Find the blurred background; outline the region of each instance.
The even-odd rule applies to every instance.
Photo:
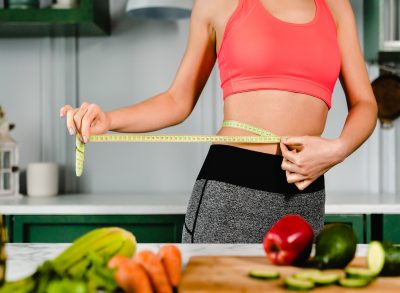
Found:
[[[11,133],[19,148],[20,192],[26,193],[25,169],[30,162],[57,162],[60,167],[60,194],[87,193],[93,194],[107,192],[127,193],[142,192],[150,193],[175,192],[189,195],[209,146],[205,144],[90,144],[86,150],[85,173],[80,179],[76,178],[74,172],[74,138],[68,135],[64,123],[59,117],[59,109],[63,104],[79,105],[84,101],[93,102],[108,110],[136,103],[167,89],[173,79],[186,46],[189,22],[187,18],[166,20],[160,18],[146,19],[131,17],[126,12],[127,0],[91,0],[50,2],[2,0],[0,4],[0,71],[0,103],[9,122],[15,123],[15,128]],[[373,193],[378,199],[382,196],[397,198],[400,188],[400,121],[392,119],[382,128],[382,122],[378,124],[371,138],[349,158],[326,174],[327,195],[340,193]],[[399,52],[395,40],[399,38],[398,25],[398,1],[362,0],[351,0],[357,23],[360,42],[364,52],[371,82],[383,73],[383,69],[395,71]],[[215,68],[193,113],[183,124],[160,131],[166,133],[212,134],[216,132],[222,121],[222,96],[219,86],[219,74]],[[340,134],[347,112],[344,90],[337,81],[324,137],[335,138]],[[92,8],[94,15],[93,19],[88,12]],[[7,5],[19,5],[16,10]]]

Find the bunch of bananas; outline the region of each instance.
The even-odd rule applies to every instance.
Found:
[[[82,282],[87,280],[87,274],[93,262],[93,255],[99,259],[105,259],[104,264],[110,258],[116,255],[131,257],[136,251],[136,240],[133,234],[121,228],[114,227],[96,229],[82,236],[73,242],[72,245],[55,258],[53,260],[47,261],[41,266],[37,270],[34,274],[26,278],[17,281],[5,283],[0,289],[0,293],[34,293],[49,292],[48,286],[54,281],[60,282],[65,279]]]

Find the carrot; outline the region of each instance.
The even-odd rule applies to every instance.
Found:
[[[151,284],[148,276],[146,272],[141,265],[133,260],[126,257],[120,256],[115,256],[109,261],[108,266],[111,268],[116,268],[116,271],[114,277],[118,286],[122,289],[127,293],[151,293],[153,292]]]
[[[119,255],[115,255],[117,256],[113,256],[108,262],[108,267],[111,268],[116,268],[120,267],[124,263],[129,261],[131,260],[127,257]]]
[[[148,274],[154,289],[158,293],[172,293],[172,288],[168,280],[168,278],[160,259],[150,250],[142,250],[134,256],[134,260],[144,267]]]
[[[178,286],[181,278],[181,274],[182,258],[179,248],[172,244],[166,244],[159,248],[158,255],[160,258],[167,274],[170,284],[174,287]]]

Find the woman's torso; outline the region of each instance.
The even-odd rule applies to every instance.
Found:
[[[224,102],[224,120],[235,120],[244,122],[259,127],[266,129],[278,135],[297,136],[309,135],[320,136],[324,129],[328,111],[328,107],[324,101],[308,94],[277,89],[263,89],[259,90],[240,92],[227,96]],[[307,23],[313,20],[316,12],[316,6],[313,0],[287,0],[283,1],[269,0],[245,0],[248,1],[260,1],[257,10],[263,7],[278,21],[288,22],[281,25],[290,27],[290,23]],[[239,0],[223,0],[224,9],[220,11],[213,22],[216,40],[216,52],[220,52],[221,45],[226,27],[228,21],[237,8]],[[252,150],[274,154],[280,154],[279,144],[242,144],[226,143],[228,144]],[[217,135],[255,135],[239,129],[225,127],[219,130]],[[306,26],[301,29],[308,29]]]

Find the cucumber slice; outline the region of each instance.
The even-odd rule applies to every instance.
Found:
[[[320,270],[314,269],[307,269],[293,275],[293,277],[299,279],[304,280],[308,280],[312,279],[312,277],[316,275],[320,275],[322,272]]]
[[[343,287],[352,288],[359,288],[367,286],[370,282],[370,279],[358,278],[343,278],[338,280],[338,284]]]
[[[307,280],[311,281],[315,283],[315,285],[323,286],[332,284],[338,281],[339,277],[339,275],[334,273],[324,273],[319,270],[313,269],[309,269],[300,272],[293,275],[293,277],[302,280]]]
[[[344,271],[346,275],[346,278],[359,278],[372,279],[376,277],[377,276],[375,272],[369,269],[365,268],[360,268],[350,267],[346,267]]]
[[[280,273],[278,271],[270,270],[253,270],[249,272],[249,276],[253,278],[258,279],[268,280],[277,279],[280,277]]]
[[[322,273],[324,274],[316,275],[312,276],[312,280],[316,285],[321,286],[325,286],[330,285],[336,283],[339,279],[339,274],[333,273]]]
[[[369,246],[368,250],[367,257],[368,268],[377,275],[386,276],[400,276],[400,247],[395,246],[389,243],[382,243],[378,241],[372,241]]]
[[[375,275],[379,275],[383,268],[385,263],[385,252],[382,243],[378,241],[372,241],[369,245],[367,253],[367,259],[368,267]]]
[[[284,285],[287,289],[300,291],[304,291],[313,289],[315,286],[313,281],[309,280],[304,280],[293,277],[286,277],[284,281]]]

